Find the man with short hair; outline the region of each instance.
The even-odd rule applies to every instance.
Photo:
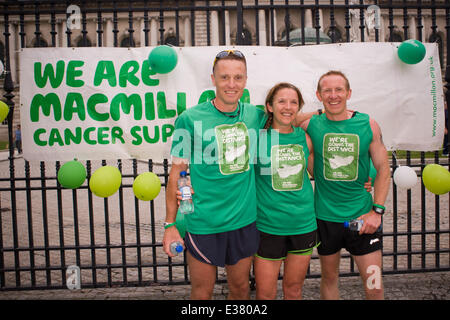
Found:
[[[311,137],[314,149],[315,207],[321,244],[318,248],[322,275],[320,291],[323,299],[339,299],[338,280],[341,248],[347,248],[357,265],[364,284],[366,299],[383,299],[384,293],[381,276],[382,259],[380,227],[390,181],[390,171],[386,149],[383,143],[379,125],[366,114],[347,110],[347,103],[352,93],[347,77],[341,71],[329,71],[319,78],[316,96],[323,104],[325,112],[305,121],[301,125]],[[368,178],[371,158],[377,171],[374,187],[374,199],[363,187]],[[365,222],[359,232],[346,229],[342,223],[353,219],[361,219]]]
[[[249,276],[253,255],[257,252],[259,241],[259,234],[256,228],[256,196],[254,166],[253,161],[256,152],[258,131],[264,120],[264,111],[249,104],[240,102],[247,81],[247,69],[245,57],[239,50],[221,51],[215,58],[211,78],[213,84],[216,88],[216,96],[213,100],[202,103],[186,110],[176,120],[171,152],[172,158],[172,168],[170,172],[166,195],[166,218],[163,244],[165,253],[172,257],[169,248],[171,242],[178,241],[183,242],[175,226],[177,207],[176,189],[180,172],[189,168],[193,190],[194,213],[185,216],[187,227],[184,244],[187,251],[187,259],[192,287],[190,299],[211,299],[216,278],[217,266],[225,267],[229,289],[229,299],[249,299]]]

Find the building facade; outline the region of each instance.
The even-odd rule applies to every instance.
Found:
[[[33,5],[34,1],[23,1],[25,5],[8,7],[34,14],[11,14],[8,19],[9,29],[9,53],[12,78],[15,85],[19,84],[19,67],[18,52],[25,47],[84,47],[88,46],[127,47],[152,46],[163,44],[171,44],[176,46],[237,45],[238,14],[235,1],[118,1],[114,4],[98,1],[86,2],[68,1],[42,1],[40,6]],[[311,0],[299,1],[243,1],[241,45],[283,45],[282,40],[286,40],[286,31],[302,28],[325,33],[332,42],[375,41],[401,42],[406,39],[418,39],[424,42],[437,42],[441,45],[444,58],[446,15],[445,9],[419,9],[406,7],[416,5],[418,1],[318,1]],[[5,33],[0,35],[0,59],[5,60]],[[5,22],[2,14],[0,20],[0,29],[5,31]],[[305,38],[305,44],[316,44],[315,39]],[[367,9],[372,5],[378,5],[379,11],[372,9]],[[382,8],[384,4],[394,6],[395,9]],[[362,40],[361,29],[365,35]],[[431,1],[419,1],[425,4]]]
[[[400,42],[406,39],[417,39],[424,42],[438,42],[440,50],[441,67],[446,66],[446,30],[449,26],[449,1],[367,0],[259,0],[223,1],[68,1],[22,1],[4,1],[0,14],[0,58],[3,64],[8,57],[12,83],[16,89],[20,85],[19,72],[20,68],[19,53],[22,48],[39,47],[123,47],[156,46],[162,44],[170,44],[176,46],[215,46],[252,45],[269,46],[310,45],[327,43],[365,41]],[[15,105],[18,112],[18,93],[15,89]]]

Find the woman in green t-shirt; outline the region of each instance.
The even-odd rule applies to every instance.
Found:
[[[315,215],[313,189],[306,168],[312,175],[313,151],[311,139],[302,128],[292,126],[297,113],[303,105],[303,98],[298,88],[290,83],[279,83],[270,90],[267,96],[265,106],[268,115],[268,119],[265,127],[268,131],[262,131],[260,138],[256,176],[257,204],[257,227],[260,232],[260,244],[254,263],[257,299],[276,299],[277,282],[282,262],[284,261],[283,286],[284,299],[301,299],[302,293],[302,288],[313,250],[318,244],[316,219]]]

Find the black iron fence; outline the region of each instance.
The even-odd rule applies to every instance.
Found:
[[[168,258],[162,251],[162,222],[164,218],[164,193],[170,167],[167,159],[163,162],[128,160],[85,162],[88,180],[95,166],[110,164],[118,167],[122,174],[122,184],[117,193],[107,199],[94,198],[86,183],[75,191],[62,188],[56,177],[61,164],[48,162],[32,163],[14,155],[13,131],[18,117],[17,91],[18,49],[33,46],[146,46],[167,43],[179,45],[299,45],[354,41],[400,41],[413,37],[423,41],[439,42],[442,66],[448,62],[450,35],[450,1],[355,1],[355,5],[347,1],[135,1],[9,1],[0,2],[0,24],[4,29],[0,41],[5,68],[3,97],[11,109],[6,122],[9,148],[8,158],[0,161],[0,290],[67,288],[76,288],[80,283],[82,288],[179,284],[190,283],[184,257]],[[383,224],[383,270],[384,274],[441,271],[450,271],[449,195],[434,196],[421,183],[409,191],[398,190],[393,183]],[[137,174],[151,170],[161,178],[163,190],[156,200],[145,203],[136,199],[132,191],[132,183]],[[393,170],[401,163],[414,168],[420,178],[426,163],[437,163],[449,167],[449,159],[437,151],[428,154],[406,152],[405,156],[392,156],[391,165]],[[340,271],[342,276],[355,276],[357,272],[349,255],[344,255]],[[321,277],[318,256],[314,253],[307,277]],[[218,269],[218,282],[224,282],[223,269]],[[76,29],[68,27],[69,22],[79,25]],[[450,81],[449,68],[444,81]],[[292,36],[297,28],[299,37]]]

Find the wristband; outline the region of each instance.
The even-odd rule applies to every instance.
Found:
[[[173,226],[176,225],[176,222],[171,223],[165,222],[164,223],[164,229],[168,229],[168,228]]]

